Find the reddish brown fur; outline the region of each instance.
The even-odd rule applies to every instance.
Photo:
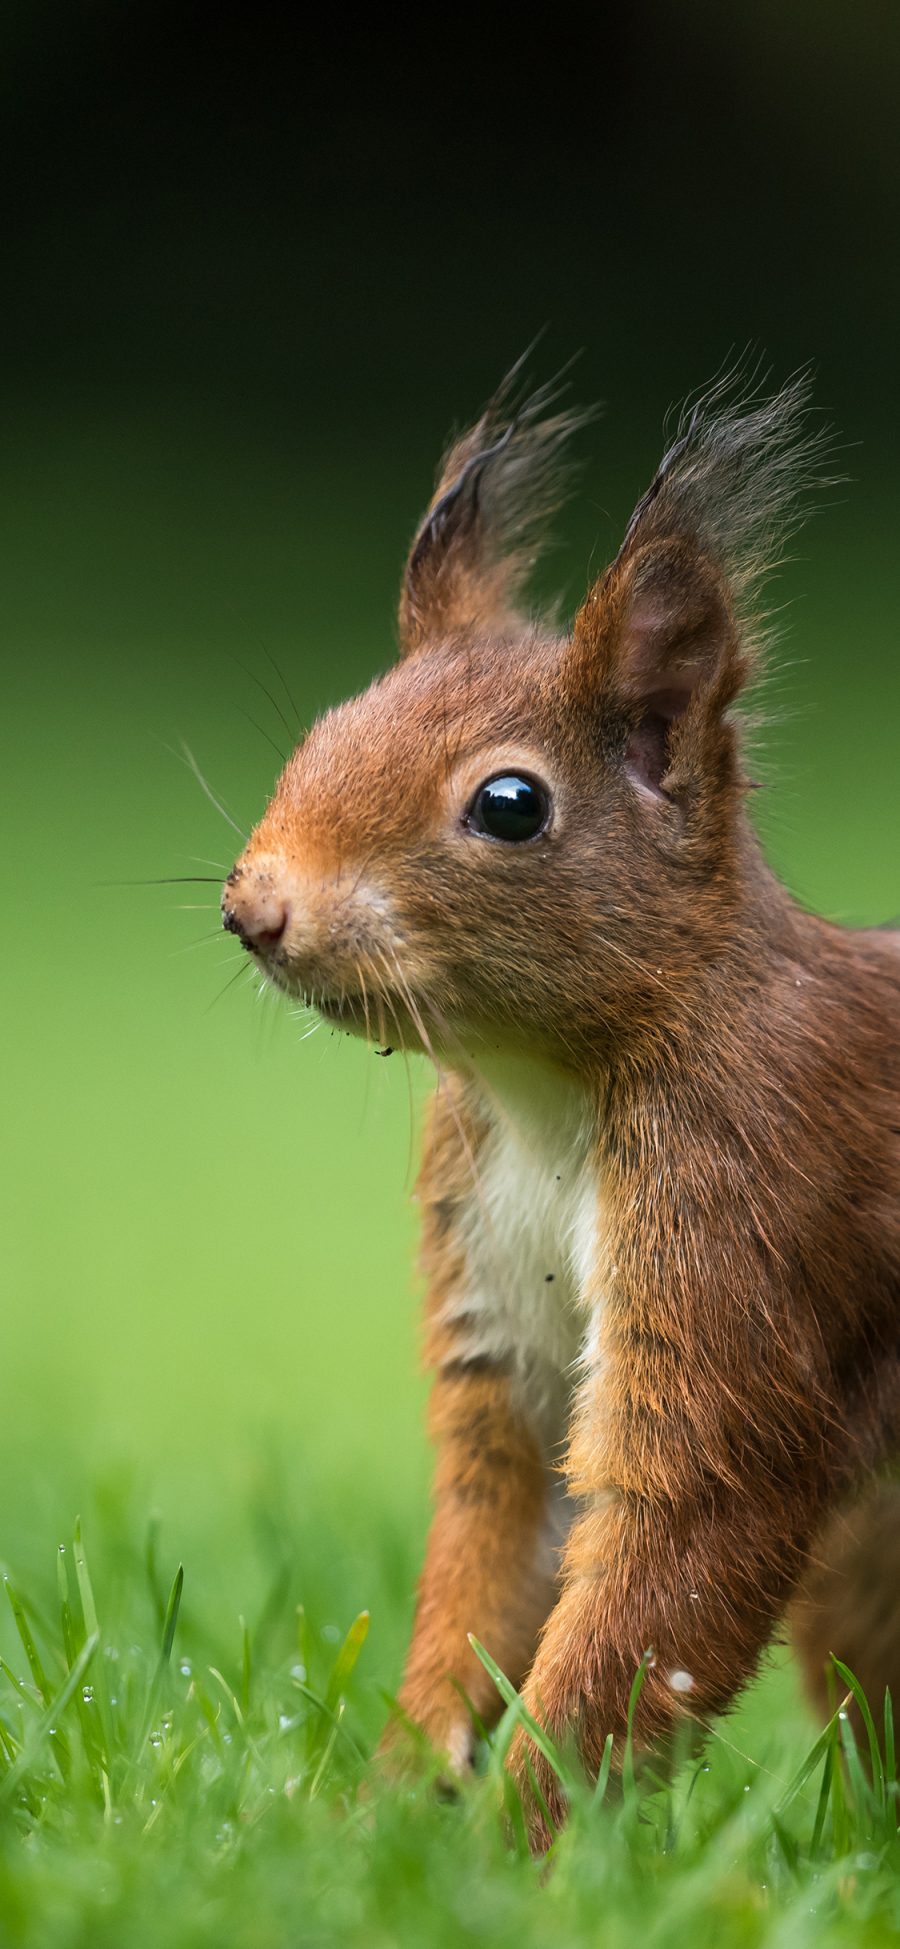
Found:
[[[405,659],[365,695],[322,720],[293,757],[225,892],[226,923],[251,932],[255,903],[274,898],[291,910],[282,941],[258,956],[278,985],[314,998],[329,1020],[436,1051],[445,1074],[422,1175],[437,1506],[402,1701],[433,1739],[459,1759],[462,1685],[486,1720],[499,1706],[466,1642],[474,1631],[524,1689],[527,1706],[596,1768],[608,1732],[621,1741],[632,1677],[644,1651],[655,1653],[639,1705],[639,1739],[663,1740],[686,1709],[700,1720],[725,1706],[749,1674],[810,1561],[829,1511],[896,1450],[900,1433],[900,1200],[900,956],[896,934],[844,931],[799,909],[765,866],[748,820],[740,737],[729,709],[753,662],[753,484],[723,472],[746,426],[763,532],[786,503],[791,440],[803,459],[795,393],[753,417],[695,418],[638,510],[618,559],[589,593],[568,637],[519,621],[521,474],[486,487],[499,461],[473,437],[451,463],[414,547],[402,601]],[[487,1047],[569,1079],[589,1115],[600,1214],[594,1263],[579,1300],[598,1325],[599,1358],[572,1398],[565,1472],[574,1506],[557,1602],[555,1576],[538,1549],[556,1453],[503,1364],[467,1354],[465,1302],[482,1144],[493,1115],[480,1078]],[[546,834],[522,847],[475,839],[461,818],[480,779],[518,766],[553,786],[555,813]],[[820,1583],[805,1599],[805,1645],[821,1663],[827,1594]],[[561,1813],[558,1785],[534,1749],[528,1753],[552,1812]],[[672,1689],[671,1672],[690,1674],[690,1694]],[[524,1781],[523,1746],[511,1763]]]
[[[791,1636],[802,1658],[807,1685],[814,1705],[824,1715],[833,1710],[845,1687],[831,1666],[831,1651],[839,1646],[841,1658],[857,1676],[873,1706],[876,1721],[886,1685],[894,1701],[900,1698],[900,1635],[897,1628],[897,1594],[900,1589],[900,1484],[895,1480],[876,1480],[870,1491],[831,1515],[819,1540],[802,1590],[790,1609]],[[857,1726],[865,1750],[863,1727]]]

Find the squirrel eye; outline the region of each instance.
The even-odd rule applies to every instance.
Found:
[[[536,837],[545,827],[550,811],[549,795],[544,787],[535,781],[515,774],[505,774],[486,781],[478,789],[466,818],[466,824],[476,833],[509,843],[524,842]]]

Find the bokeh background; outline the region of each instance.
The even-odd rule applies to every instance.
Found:
[[[390,662],[399,567],[444,440],[542,327],[536,378],[581,349],[576,393],[607,402],[548,578],[571,601],[610,552],[658,457],[665,409],[751,340],[780,377],[812,359],[820,402],[846,443],[842,473],[777,586],[787,629],[767,696],[758,811],[773,858],[801,899],[849,921],[880,921],[899,909],[897,749],[900,714],[897,413],[900,14],[871,0],[572,8],[531,23],[447,14],[309,23],[298,10],[31,0],[3,11],[1,170],[6,206],[0,329],[5,938],[0,1554],[47,1563],[77,1509],[127,1504],[139,1526],[158,1508],[169,1555],[203,1561],[235,1612],[264,1567],[272,1536],[313,1537],[343,1603],[376,1609],[375,1670],[393,1682],[403,1617],[378,1591],[409,1586],[428,1494],[412,1271],[415,1110],[428,1078],[260,1004],[232,977],[236,948],[217,933],[217,889],[129,884],[226,869],[237,841],[176,754],[185,739],[241,827],[259,814],[294,729]]]

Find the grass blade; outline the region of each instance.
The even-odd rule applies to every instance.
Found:
[[[163,1667],[167,1666],[171,1657],[183,1589],[184,1577],[183,1565],[179,1563],[166,1606],[160,1662]]]
[[[871,1816],[877,1804],[863,1765],[854,1729],[848,1714],[844,1711],[840,1718],[840,1738],[857,1818]]]
[[[336,1711],[341,1693],[355,1666],[366,1640],[369,1631],[370,1615],[368,1611],[362,1611],[351,1625],[339,1650],[328,1681],[325,1694],[325,1703],[332,1712]]]
[[[891,1792],[896,1796],[897,1781],[894,1724],[892,1702],[890,1690],[886,1688],[884,1700],[884,1768],[886,1792]]]
[[[88,1637],[78,1654],[56,1697],[45,1710],[40,1720],[0,1783],[0,1801],[8,1800],[17,1785],[32,1767],[44,1742],[62,1715],[86,1674],[99,1642],[99,1633],[95,1632]]]
[[[149,1690],[138,1743],[135,1753],[135,1759],[139,1758],[143,1751],[157,1710],[165,1676],[171,1657],[183,1589],[184,1575],[183,1565],[179,1564],[171,1589],[165,1611],[161,1649]]]
[[[33,1696],[26,1685],[14,1672],[4,1657],[0,1657],[0,1669],[13,1688],[27,1704],[33,1706],[34,1702]]]
[[[338,1730],[350,1748],[356,1760],[362,1764],[366,1758],[356,1740],[341,1722],[339,1712],[333,1712],[320,1697],[301,1681],[294,1679],[294,1686],[304,1700],[319,1714],[326,1718],[330,1727]],[[279,1736],[284,1737],[301,1729],[307,1722],[306,1715],[297,1714],[293,1717],[283,1718],[279,1725]],[[393,1707],[394,1701],[388,1700]]]
[[[52,1696],[50,1687],[38,1652],[31,1631],[22,1601],[7,1576],[3,1578],[7,1596],[35,1686],[44,1705],[48,1705]]]
[[[831,1778],[833,1766],[839,1762],[834,1741],[827,1751],[809,1851],[811,1860],[818,1860],[822,1847],[822,1839],[831,1793]]]
[[[516,1689],[481,1643],[470,1633],[468,1642],[493,1681],[506,1705],[514,1708],[515,1719],[523,1725],[534,1744],[551,1767],[569,1795],[575,1784],[572,1774],[566,1766],[556,1746],[538,1722],[528,1711]]]
[[[76,1622],[72,1604],[72,1586],[66,1545],[60,1544],[57,1556],[57,1576],[64,1655],[67,1668],[70,1672],[77,1661],[81,1648],[76,1635]],[[76,1696],[77,1714],[83,1750],[100,1804],[105,1807],[107,1802],[108,1787],[98,1743],[96,1724],[79,1690]]]
[[[833,1747],[838,1734],[840,1715],[846,1709],[850,1697],[849,1693],[836,1709],[776,1804],[774,1811],[776,1815],[781,1815],[799,1794]]]
[[[857,1705],[868,1739],[871,1769],[872,1791],[879,1805],[883,1808],[885,1801],[884,1767],[873,1717],[866,1695],[860,1682],[848,1667],[838,1657],[833,1657],[833,1663],[842,1681],[849,1689]]]
[[[322,1751],[317,1767],[309,1788],[309,1796],[310,1801],[316,1798],[335,1747],[345,1708],[345,1703],[342,1697],[338,1702],[334,1722]]]
[[[558,1827],[550,1810],[530,1759],[526,1753],[525,1760],[525,1765],[531,1794],[538,1808],[550,1839],[550,1850],[558,1838]]]
[[[613,1755],[613,1734],[609,1733],[606,1737],[601,1763],[597,1776],[593,1794],[593,1801],[595,1805],[600,1805],[604,1800],[608,1787],[611,1771]]]
[[[627,1711],[626,1734],[622,1772],[623,1793],[632,1800],[635,1792],[634,1745],[634,1723],[637,1706],[647,1673],[653,1662],[654,1656],[652,1648],[648,1648],[643,1654],[631,1685]]]
[[[100,1757],[105,1783],[104,1791],[108,1796],[111,1792],[115,1742],[107,1676],[101,1665],[97,1671],[94,1688],[99,1713],[102,1748]],[[77,1583],[81,1602],[86,1637],[100,1637],[99,1621],[83,1543],[80,1516],[74,1526],[73,1550]]]
[[[850,1834],[849,1813],[847,1801],[845,1768],[841,1764],[841,1730],[846,1706],[841,1706],[837,1716],[837,1729],[831,1773],[832,1847],[833,1860],[840,1861],[848,1854],[850,1847]]]

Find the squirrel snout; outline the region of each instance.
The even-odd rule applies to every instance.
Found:
[[[274,850],[261,850],[238,862],[224,884],[221,906],[223,928],[236,936],[281,988],[301,996],[313,991],[321,998],[331,994],[344,999],[359,988],[361,966],[370,971],[369,980],[377,988],[377,975],[371,964],[394,943],[385,897],[358,878],[349,890],[337,877],[316,880]]]
[[[227,883],[222,905],[223,927],[238,936],[242,944],[252,951],[268,952],[280,945],[287,929],[290,913],[288,902],[263,879],[245,873]]]

